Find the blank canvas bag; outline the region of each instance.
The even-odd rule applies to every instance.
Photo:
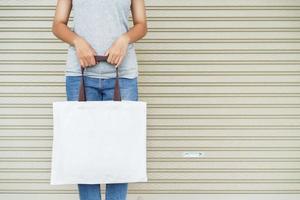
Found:
[[[146,151],[146,102],[121,100],[118,76],[118,68],[116,68],[116,73],[115,90],[113,100],[109,101],[86,101],[82,67],[82,72],[79,99],[79,101],[69,101],[53,102],[53,139],[52,152],[51,175],[50,185],[69,184],[76,184],[83,183],[87,184],[104,183],[119,183],[142,182],[147,182]]]

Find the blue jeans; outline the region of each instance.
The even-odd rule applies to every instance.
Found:
[[[99,78],[95,78],[84,76],[86,96],[87,101],[98,101],[113,100],[115,78],[103,79]],[[121,99],[124,100],[129,100],[138,101],[138,89],[137,78],[133,78],[131,79],[127,78],[119,77],[119,83]],[[127,193],[128,189],[128,183],[114,183],[112,184],[106,184],[106,200],[126,200]],[[80,200],[101,200],[100,184],[78,184],[78,188],[79,192]],[[67,101],[77,101],[79,96],[79,91],[81,76],[65,76],[66,84]]]

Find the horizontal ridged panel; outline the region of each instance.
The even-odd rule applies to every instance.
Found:
[[[284,0],[224,1],[218,0],[204,1],[192,0],[186,1],[172,0],[146,1],[149,29],[146,37],[135,44],[139,62],[139,99],[148,103],[148,160],[149,183],[129,184],[129,199],[208,199],[215,195],[214,199],[238,199],[249,198],[256,194],[265,194],[264,199],[299,199],[300,189],[300,58],[300,0]],[[50,27],[56,4],[51,0],[39,1],[0,0],[0,178],[0,198],[11,200],[19,199],[21,194],[24,200],[31,199],[37,195],[46,195],[40,199],[73,199],[77,197],[77,188],[69,186],[49,186],[51,157],[52,133],[52,101],[66,101],[64,72],[67,45],[54,37]],[[184,158],[183,153],[188,151],[199,151],[204,152],[203,158]],[[70,27],[74,21],[71,12]]]

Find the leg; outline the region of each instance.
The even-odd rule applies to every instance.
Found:
[[[127,100],[138,101],[138,85],[137,78],[130,79],[128,78],[119,78],[119,84],[121,96],[121,100]],[[111,100],[113,99],[114,91],[115,78],[112,78],[108,79],[103,79],[103,91],[102,96],[103,94],[103,100]]]
[[[85,76],[84,79],[86,95],[87,100],[90,101],[95,101],[102,100],[102,97],[100,92],[99,91],[99,79]],[[79,98],[79,90],[81,81],[81,77],[79,76],[67,76],[65,77],[66,85],[67,101],[77,101]]]
[[[80,200],[101,200],[101,193],[100,184],[77,184],[78,186],[78,188]]]
[[[116,183],[112,184],[106,184],[106,200],[126,200],[128,188],[128,183]]]
[[[101,200],[101,195],[100,184],[78,184],[78,188],[79,192],[80,200]],[[70,101],[76,101],[78,100],[79,92],[81,77],[79,76],[66,76],[66,84],[67,100]],[[98,79],[88,77],[84,77],[85,85],[86,97],[88,101],[94,101],[101,100],[102,98],[98,89],[97,88],[99,81]]]
[[[138,101],[138,91],[137,78],[132,79],[124,78],[119,78],[119,84],[121,96],[121,100],[127,100]],[[128,189],[128,183],[116,183],[114,184],[106,184],[106,200],[126,200],[127,193]],[[112,100],[113,98],[114,90],[115,78],[111,78],[113,79],[104,79],[103,82],[103,100]]]

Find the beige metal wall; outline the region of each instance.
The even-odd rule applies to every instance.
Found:
[[[136,44],[139,61],[139,88],[140,100],[147,101],[149,106],[148,117],[148,160],[149,183],[129,184],[129,199],[149,200],[214,199],[272,199],[293,200],[300,199],[300,56],[300,0],[294,0],[155,0],[147,0],[147,10],[149,25],[149,32],[146,38]],[[65,100],[64,71],[67,45],[58,40],[52,35],[50,28],[56,1],[50,0],[0,0],[0,176],[0,199],[7,200],[58,199],[79,199],[76,186],[49,186],[52,136],[52,125],[51,102]],[[189,151],[198,151],[204,153],[203,157],[195,158],[182,157]]]

